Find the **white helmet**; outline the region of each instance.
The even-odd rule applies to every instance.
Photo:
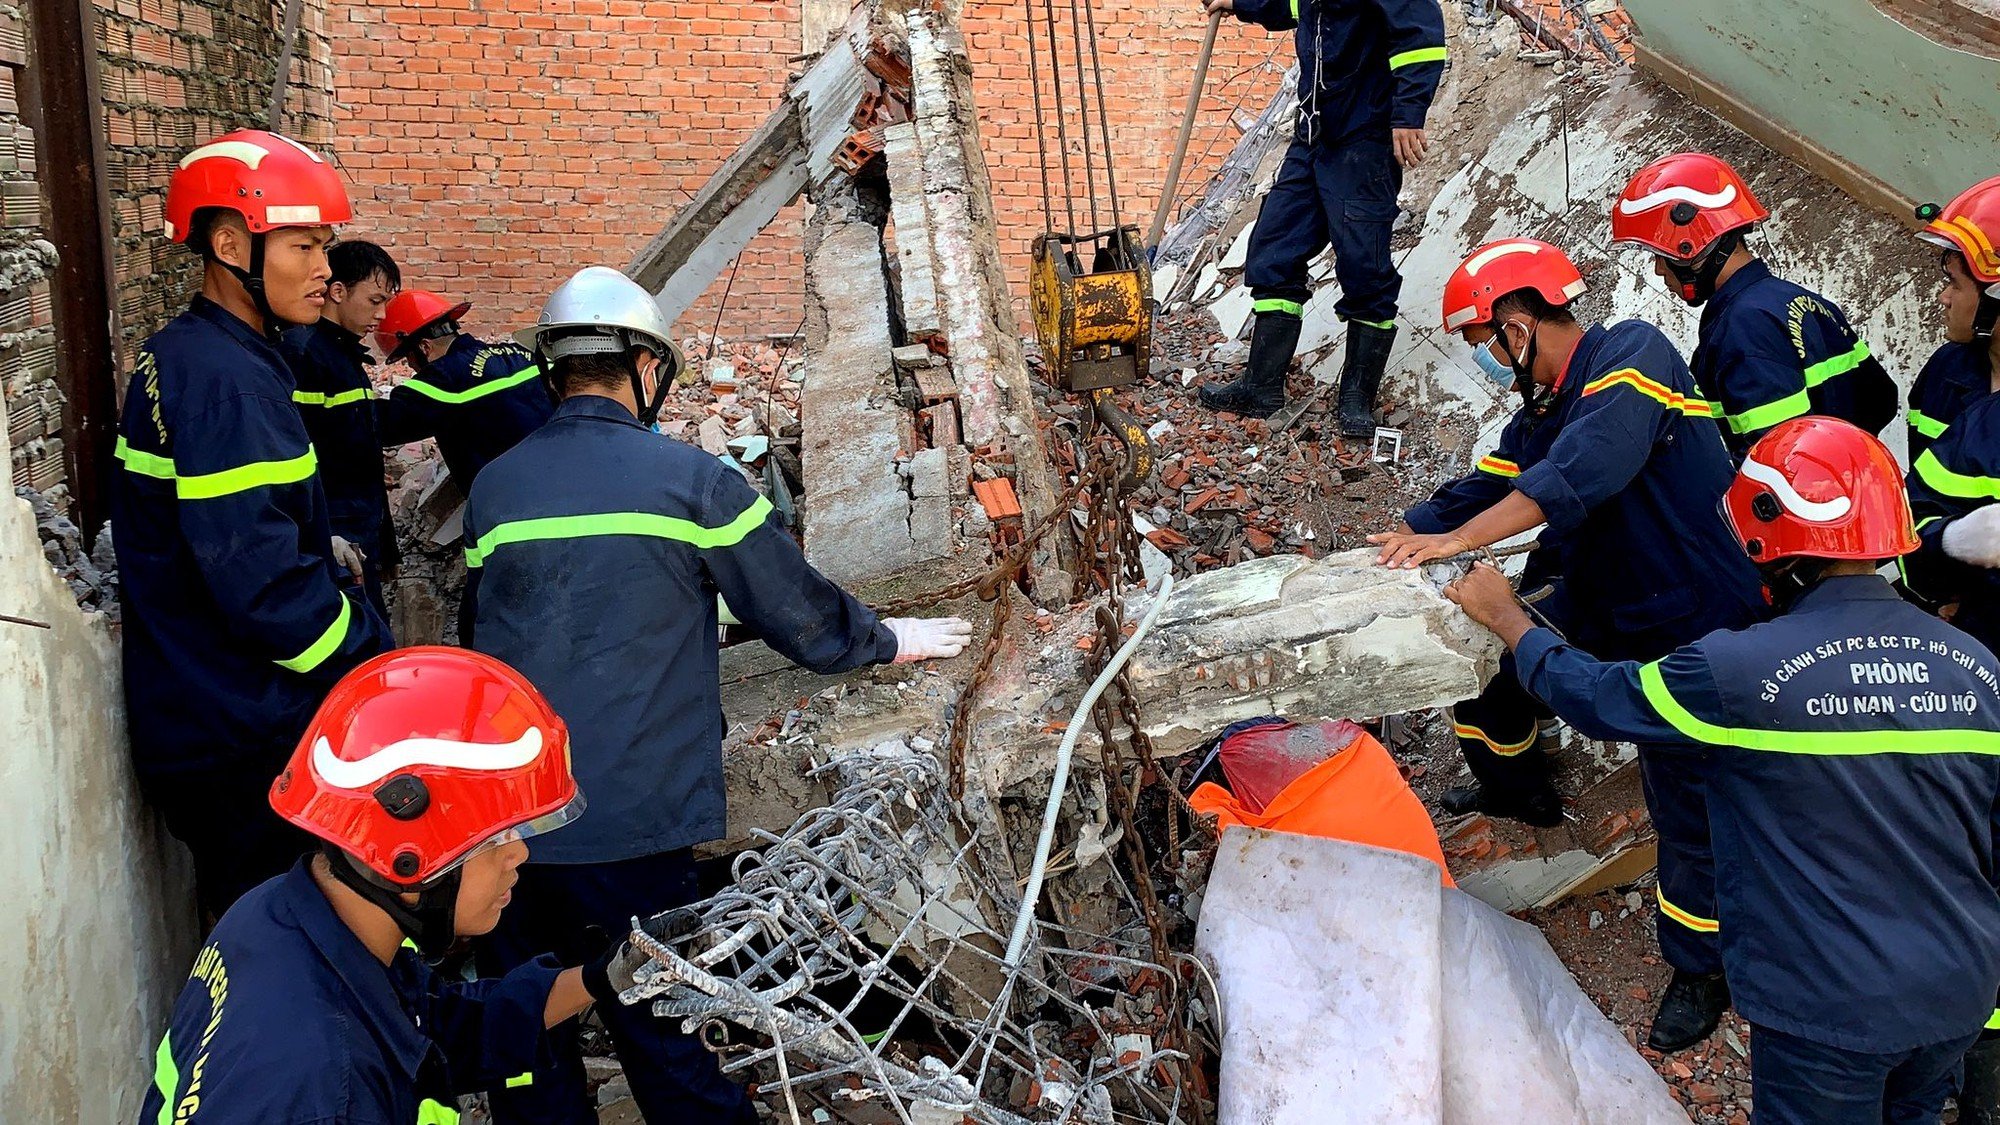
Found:
[[[604,266],[588,266],[579,271],[555,291],[543,308],[535,328],[537,348],[552,359],[573,355],[621,353],[643,345],[665,360],[671,347],[672,329],[652,295],[618,270]]]
[[[649,404],[640,392],[637,371],[633,372],[634,390],[641,407],[640,420],[651,425],[668,388],[684,368],[682,355],[672,340],[672,328],[652,295],[618,270],[603,265],[582,268],[555,291],[544,306],[534,330],[535,347],[545,375],[553,379],[552,363],[566,357],[596,354],[628,354],[639,347],[651,351],[662,363],[655,397]]]

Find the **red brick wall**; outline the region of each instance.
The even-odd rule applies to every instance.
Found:
[[[624,264],[772,109],[801,46],[798,0],[649,3],[631,0],[334,0],[328,26],[337,60],[335,150],[355,186],[358,220],[350,233],[387,243],[405,267],[406,281],[474,300],[473,330],[494,333],[526,324],[552,286],[582,264]],[[1143,224],[1150,216],[1204,24],[1190,0],[1110,0],[1097,10],[1126,221]],[[1003,248],[1023,276],[1028,242],[1042,222],[1020,0],[971,0],[964,15],[988,155],[1003,224]],[[1232,146],[1231,106],[1260,111],[1291,56],[1287,38],[1231,24],[1226,24],[1183,184],[1197,187]],[[802,271],[797,207],[760,236],[741,259],[721,324],[725,336],[792,332],[799,324]],[[679,322],[683,334],[712,328],[727,274]]]

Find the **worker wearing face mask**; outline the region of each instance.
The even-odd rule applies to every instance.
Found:
[[[1675,347],[1656,327],[1634,320],[1584,327],[1570,309],[1586,287],[1574,264],[1557,247],[1532,239],[1505,239],[1477,249],[1450,277],[1444,291],[1444,328],[1509,369],[1524,399],[1519,419],[1537,435],[1508,449],[1506,485],[1495,500],[1448,530],[1426,533],[1414,527],[1373,536],[1385,565],[1408,567],[1485,548],[1544,525],[1558,555],[1568,632],[1579,645],[1619,659],[1654,659],[1713,630],[1748,626],[1764,612],[1761,583],[1716,506],[1733,474],[1711,410]],[[1648,1044],[1664,1052],[1691,1046],[1712,1032],[1729,1000],[1722,974],[1704,785],[1707,766],[1698,747],[1639,747],[1646,801],[1659,839],[1659,943],[1674,973],[1649,1034]]]

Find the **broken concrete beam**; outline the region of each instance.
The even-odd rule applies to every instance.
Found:
[[[929,228],[923,165],[914,123],[904,122],[884,128],[884,151],[891,198],[891,218],[896,236],[899,277],[899,302],[908,337],[915,342],[943,337],[943,325],[935,281],[934,250]]]
[[[1030,522],[1053,509],[1058,491],[1036,433],[1034,402],[999,245],[990,184],[982,151],[969,62],[960,32],[949,14],[924,10],[909,13],[908,28],[912,69],[912,121],[917,159],[921,162],[919,202],[935,275],[932,280],[952,374],[959,391],[960,424],[965,442],[973,447],[1002,447],[1014,457],[1015,481]],[[908,211],[911,191],[904,176],[902,190],[892,169],[892,204]]]
[[[807,319],[802,412],[807,421],[802,458],[805,480],[805,553],[811,562],[836,582],[850,583],[907,567],[920,557],[910,529],[910,498],[894,473],[897,456],[908,449],[903,432],[909,418],[897,395],[880,229],[837,204],[819,208],[812,221],[807,258]]]
[[[1272,556],[1197,575],[1177,587],[1128,666],[1146,732],[1161,755],[1185,752],[1234,721],[1271,713],[1295,719],[1364,718],[1447,705],[1475,695],[1497,669],[1502,649],[1494,635],[1470,622],[1421,572],[1376,567],[1373,550],[1358,550],[1316,560],[1294,555]],[[1087,677],[1083,657],[1096,628],[1088,613],[1065,614],[1034,652],[1010,653],[974,717],[972,763],[998,792],[1045,769],[1056,740],[1046,730],[1067,722]],[[1143,596],[1127,599],[1127,621],[1136,621],[1147,605]]]
[[[851,120],[870,83],[865,61],[871,47],[874,3],[863,3],[851,14],[844,33],[831,39],[812,67],[788,90],[785,100],[634,259],[626,272],[653,292],[670,321],[691,305],[748,243],[809,185],[822,182],[837,170],[833,159],[852,131]]]

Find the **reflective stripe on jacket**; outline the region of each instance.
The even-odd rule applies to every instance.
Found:
[[[240,764],[277,772],[331,684],[354,665],[390,646],[387,626],[363,601],[342,594],[330,555],[327,509],[316,472],[317,456],[298,414],[291,375],[278,349],[233,314],[199,296],[188,310],[140,346],[124,406],[115,452],[120,465],[112,497],[123,606],[123,667],[134,759],[143,777]]]
[[[1989,1018],[2000,981],[2000,892],[1995,888],[2000,776],[2000,667],[1980,641],[1905,602],[1878,576],[1831,577],[1805,593],[1783,617],[1739,631],[1714,633],[1653,663],[1602,663],[1543,629],[1529,632],[1515,651],[1521,681],[1585,736],[1653,744],[1693,743],[1711,750],[1707,793],[1715,859],[1721,947],[1735,1007],[1751,1022],[1847,1050],[1874,1053],[1901,1051],[1971,1034]]]
[[[822,674],[893,659],[897,642],[872,612],[808,565],[769,504],[734,471],[701,450],[648,431],[622,405],[599,395],[566,399],[550,422],[486,468],[473,488],[464,520],[468,562],[478,573],[475,646],[513,665],[538,686],[569,725],[575,774],[591,804],[589,815],[535,846],[537,863],[601,863],[650,855],[715,839],[724,833],[723,734],[717,648],[717,594],[779,654]]]
[[[468,492],[481,469],[551,417],[554,407],[531,353],[512,342],[487,343],[461,333],[444,356],[396,386],[378,403],[377,420],[383,442],[392,446],[434,437],[442,458],[461,489]]]
[[[1753,261],[1738,269],[1703,306],[1698,342],[1690,363],[1697,384],[1711,401],[1730,451],[1739,460],[1755,439],[1780,422],[1808,413],[1841,418],[1877,434],[1895,417],[1897,389],[1891,377],[1851,327],[1843,311],[1822,296],[1772,274],[1763,261]]]
[[[1387,144],[1392,128],[1422,128],[1449,56],[1439,0],[1236,0],[1233,10],[1238,19],[1276,31],[1293,30],[1300,67],[1297,136],[1299,140],[1334,148],[1356,140]]]
[[[1734,474],[1710,411],[1676,349],[1656,328],[1636,321],[1588,328],[1569,359],[1540,424],[1554,429],[1546,449],[1510,485],[1538,503],[1561,554],[1560,570],[1574,637],[1606,655],[1653,658],[1712,630],[1746,625],[1763,614],[1762,584],[1718,511],[1718,502]]]

